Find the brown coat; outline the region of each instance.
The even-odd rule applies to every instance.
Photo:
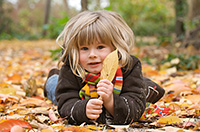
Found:
[[[138,58],[132,56],[132,62],[131,60],[132,66],[132,67],[125,72],[126,67],[122,67],[123,77],[123,86],[120,95],[113,93],[114,95],[114,115],[113,117],[109,115],[107,111],[103,107],[103,111],[99,118],[96,120],[98,123],[117,124],[128,124],[131,122],[136,121],[140,118],[143,113],[144,112],[146,103],[145,86],[142,73],[141,70],[141,63]],[[67,117],[69,121],[70,124],[80,124],[84,122],[89,123],[91,123],[91,120],[87,118],[86,113],[86,105],[88,101],[88,99],[82,100],[80,99],[79,94],[80,89],[86,84],[82,82],[82,79],[74,75],[71,70],[69,65],[68,64],[64,64],[60,70],[59,79],[55,93],[56,98],[58,103],[58,111],[60,115],[62,118]]]

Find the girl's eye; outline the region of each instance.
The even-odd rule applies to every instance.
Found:
[[[81,50],[88,50],[88,48],[86,47],[82,47]]]
[[[103,46],[98,46],[98,49],[103,49],[105,47]]]

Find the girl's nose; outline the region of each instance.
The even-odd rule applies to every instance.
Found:
[[[97,57],[96,51],[93,49],[91,49],[89,55],[90,59],[91,58]]]

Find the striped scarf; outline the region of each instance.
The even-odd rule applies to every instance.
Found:
[[[98,98],[97,90],[96,86],[97,84],[100,80],[100,74],[96,74],[98,75],[88,73],[86,76],[85,81],[87,84],[79,91],[79,95],[82,100],[92,98]],[[116,72],[116,74],[112,82],[114,86],[113,91],[113,93],[120,94],[121,92],[122,87],[123,83],[123,77],[122,72],[120,67],[119,66]]]

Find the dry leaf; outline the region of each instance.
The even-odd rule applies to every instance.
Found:
[[[32,129],[31,125],[27,122],[25,121],[13,119],[8,119],[10,120],[6,120],[0,123],[0,130],[1,132],[5,131],[5,132],[10,130],[12,127],[17,125],[23,128],[25,128]]]
[[[189,100],[193,103],[200,103],[200,95],[189,95],[185,97],[185,98]]]
[[[44,101],[45,100],[34,98],[29,98],[22,100],[20,103],[21,106],[33,107],[38,106],[43,106],[44,107],[49,105]]]
[[[13,84],[20,84],[22,79],[22,77],[18,74],[14,74],[8,77],[8,81],[12,81]]]
[[[118,66],[119,61],[118,60],[118,51],[116,48],[116,50],[112,52],[104,59],[103,66],[101,73],[101,79],[109,79],[107,80],[112,81],[116,73]]]
[[[56,132],[52,129],[46,128],[47,129],[42,129],[41,132]]]
[[[161,123],[166,124],[166,123],[170,124],[181,123],[182,121],[179,117],[175,116],[167,116],[165,117],[161,117],[158,121],[158,123]]]
[[[109,126],[118,130],[125,130],[129,128],[129,125],[109,125]]]
[[[168,107],[174,110],[175,111],[181,110],[181,106],[178,104],[173,102],[171,103],[170,103]]]
[[[24,130],[21,126],[17,125],[16,125],[12,127],[10,131],[11,132],[24,132]]]
[[[95,132],[87,128],[79,126],[69,126],[71,127],[66,127],[62,130],[67,131],[69,131],[72,132],[70,131],[75,132]]]
[[[48,115],[49,113],[49,118],[54,122],[56,122],[58,119],[53,110],[51,109],[50,108]]]

